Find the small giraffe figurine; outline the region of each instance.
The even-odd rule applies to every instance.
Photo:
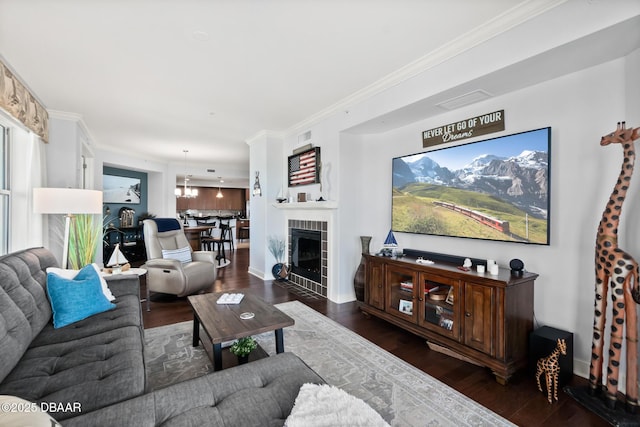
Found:
[[[622,206],[630,183],[635,161],[634,141],[639,137],[639,128],[626,129],[625,122],[619,122],[616,131],[601,138],[600,145],[620,144],[625,152],[619,177],[603,213],[597,232],[595,260],[596,288],[591,362],[589,379],[590,385],[589,390],[591,395],[595,395],[602,389],[602,374],[605,319],[608,289],[611,289],[612,314],[608,367],[606,380],[605,403],[611,409],[615,408],[617,397],[620,356],[623,340],[623,330],[626,330],[626,365],[627,369],[626,382],[626,410],[631,413],[635,413],[638,406],[638,393],[637,380],[638,376],[637,355],[637,318],[635,302],[640,304],[639,271],[638,264],[631,255],[619,248],[617,236]]]
[[[553,391],[553,397],[557,402],[558,377],[560,369],[559,362],[559,354],[566,355],[566,343],[564,339],[558,339],[557,344],[553,352],[547,357],[539,359],[537,363],[536,379],[539,391],[543,392],[540,381],[540,377],[543,372],[545,376],[548,399],[549,403],[552,403],[552,389]]]

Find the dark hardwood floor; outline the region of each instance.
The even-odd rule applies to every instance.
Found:
[[[546,395],[538,391],[534,376],[524,371],[515,375],[507,386],[499,385],[488,370],[429,349],[423,339],[375,317],[368,317],[359,310],[357,303],[336,304],[320,297],[310,297],[288,290],[286,286],[276,282],[264,281],[248,274],[249,248],[240,248],[230,254],[232,261],[228,267],[220,269],[217,281],[211,288],[212,292],[232,290],[256,295],[273,304],[294,300],[298,300],[346,327],[495,412],[519,426],[608,426],[605,421],[576,402],[562,391],[558,395],[559,401],[553,404],[547,402]],[[192,313],[186,298],[178,298],[152,295],[150,312],[143,306],[145,329],[192,319]],[[571,385],[582,386],[587,384],[586,380],[574,376]],[[146,293],[142,280],[142,294]]]

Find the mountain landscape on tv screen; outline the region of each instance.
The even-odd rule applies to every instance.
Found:
[[[523,150],[519,155],[506,157],[495,154],[483,154],[474,158],[465,166],[452,170],[429,157],[429,153],[393,159],[393,229],[397,231],[528,242],[535,243],[547,243],[547,221],[549,178],[548,151]],[[464,212],[467,218],[462,218]]]

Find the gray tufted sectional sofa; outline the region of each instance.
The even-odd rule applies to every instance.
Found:
[[[144,334],[137,276],[113,276],[107,281],[115,299],[116,308],[58,329],[53,329],[51,308],[46,293],[46,268],[58,265],[52,254],[45,248],[33,248],[0,257],[0,395],[12,395],[56,409],[51,415],[65,426],[159,426],[163,425],[180,426],[208,425],[221,426],[281,426],[291,411],[300,387],[305,383],[324,383],[322,379],[298,357],[290,353],[284,353],[244,365],[173,385],[153,392],[147,392],[144,356]]]

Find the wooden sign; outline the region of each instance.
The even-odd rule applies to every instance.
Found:
[[[423,147],[427,147],[488,134],[505,130],[504,117],[504,110],[500,110],[494,112],[471,118],[431,129],[423,132]]]

